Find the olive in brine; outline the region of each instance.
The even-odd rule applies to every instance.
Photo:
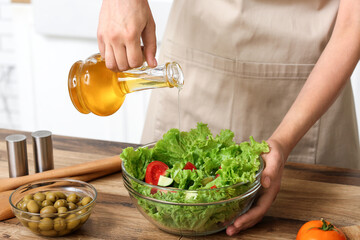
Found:
[[[33,200],[33,195],[31,194],[27,194],[29,195],[25,195],[23,199],[24,200]]]
[[[67,228],[70,229],[75,229],[80,223],[80,219],[77,218],[79,217],[75,214],[73,214],[69,215],[66,219],[67,223]]]
[[[28,228],[31,230],[36,232],[37,230],[38,232],[38,227],[40,219],[40,217],[38,216],[32,216],[28,222]]]
[[[35,200],[29,200],[27,204],[27,210],[32,213],[38,213],[40,212],[40,208],[38,204]]]
[[[53,192],[48,192],[46,195],[46,199],[49,200],[54,203],[55,202],[58,200],[58,196]]]
[[[46,199],[46,195],[44,193],[38,192],[39,193],[35,193],[33,197],[33,199],[37,201],[41,201],[41,202],[45,200]]]
[[[39,227],[40,230],[45,231],[52,230],[53,228],[53,223],[54,221],[50,218],[46,218],[48,217],[41,219],[38,227]]]
[[[75,204],[71,202],[69,203],[68,204],[68,208],[70,211],[73,210],[77,209],[78,206]]]
[[[51,206],[53,206],[53,202],[49,200],[45,200],[43,201],[42,202],[42,207]]]
[[[67,224],[64,218],[58,217],[59,218],[55,218],[54,221],[54,230],[59,231],[65,230],[67,226]]]
[[[58,200],[54,203],[54,207],[57,209],[60,207],[67,207],[67,205],[68,205],[66,200],[64,199],[60,199]]]
[[[70,233],[71,231],[71,229],[69,229],[65,228],[67,229],[58,232],[58,236],[62,236]]]
[[[73,194],[69,194],[67,198],[67,201],[70,202],[75,203],[75,205],[78,201],[79,203],[80,197],[75,193],[71,193]]]
[[[23,202],[23,199],[17,203],[16,206],[18,209],[22,209],[21,208]]]
[[[53,206],[47,206],[43,208],[40,210],[40,214],[42,218],[43,217],[45,218],[54,216],[54,213],[57,213],[57,209]]]
[[[88,196],[86,197],[85,197],[81,200],[81,204],[84,206],[91,202],[92,200],[92,198]]]
[[[36,202],[41,209],[42,207],[42,202],[37,200],[33,200],[35,201],[36,201]]]
[[[83,209],[77,212],[77,213],[79,216],[81,223],[82,223],[86,222],[90,215],[88,211],[88,209],[84,208],[86,209]]]
[[[66,217],[67,215],[67,211],[69,210],[65,207],[59,207],[57,210],[58,213],[60,217]]]
[[[58,199],[66,199],[67,198],[65,194],[61,192],[55,192],[55,193],[58,197]]]
[[[28,211],[27,207],[27,203],[30,202],[28,200],[24,200],[20,205],[20,209],[24,211]]]

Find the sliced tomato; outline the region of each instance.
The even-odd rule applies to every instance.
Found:
[[[219,177],[220,175],[221,174],[216,174],[215,179]],[[222,169],[220,165],[219,169]]]
[[[190,171],[195,170],[197,169],[195,165],[190,162],[187,162],[183,169],[186,170],[192,170]]]
[[[209,189],[213,189],[217,188],[216,185],[214,185]]]
[[[150,192],[152,195],[157,193],[158,192],[166,194],[169,193],[176,193],[176,191],[169,191],[161,189],[153,188],[150,190]]]
[[[157,193],[158,190],[156,188],[152,188],[150,192],[152,195]]]
[[[149,163],[146,170],[145,178],[145,182],[153,185],[157,185],[160,177],[160,175],[164,175],[166,174],[166,170],[170,168],[164,163],[160,161],[154,161],[150,163]]]

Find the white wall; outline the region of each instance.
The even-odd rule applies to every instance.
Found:
[[[68,95],[67,84],[67,75],[72,64],[79,59],[83,59],[98,51],[96,39],[97,16],[101,1],[95,0],[33,0],[31,4],[12,4],[12,14],[9,13],[10,0],[0,0],[0,127],[33,131],[43,129],[50,130],[55,134],[139,143],[146,112],[149,95],[149,91],[129,94],[122,108],[116,113],[109,117],[99,117],[92,114],[86,115],[81,114],[73,107]],[[163,33],[172,0],[149,0],[157,26],[157,36],[160,41]],[[357,113],[360,121],[360,66],[359,64],[352,78]],[[16,62],[16,72],[8,75],[6,83],[1,76],[1,67],[8,66],[15,66]],[[83,7],[82,11],[77,10],[79,6]]]
[[[0,127],[9,128],[19,128],[19,123],[18,98],[16,92],[17,87],[17,82],[14,76],[15,63],[14,59],[15,57],[13,40],[12,21],[11,7],[10,0],[0,0]]]

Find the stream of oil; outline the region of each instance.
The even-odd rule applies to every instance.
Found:
[[[181,88],[178,88],[178,121],[179,137],[179,143],[181,146],[181,133],[180,135],[181,131],[181,120],[180,105],[181,107],[180,102],[180,94]]]

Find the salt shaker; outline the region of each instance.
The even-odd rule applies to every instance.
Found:
[[[43,130],[32,132],[33,147],[35,170],[36,174],[37,173],[49,170],[54,169],[53,156],[52,134],[50,131]]]
[[[8,158],[9,172],[9,177],[12,178],[21,176],[28,175],[28,164],[27,153],[26,140],[26,136],[21,134],[12,134],[14,135],[10,135],[5,138],[7,147]]]

